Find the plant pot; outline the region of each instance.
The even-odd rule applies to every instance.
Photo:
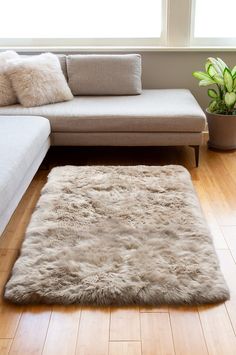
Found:
[[[209,135],[208,148],[214,148],[224,150],[229,150],[236,149],[236,115],[223,115],[219,114],[211,113],[206,110],[207,121],[208,123]]]

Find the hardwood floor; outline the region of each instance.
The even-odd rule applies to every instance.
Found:
[[[97,308],[74,306],[15,306],[0,300],[0,355],[10,354],[79,355],[172,355],[236,355],[236,152],[222,153],[208,150],[205,145],[201,149],[200,166],[197,170],[194,166],[194,156],[192,148],[123,148],[111,149],[99,148],[55,149],[49,152],[49,166],[72,164],[82,165],[87,164],[151,164],[155,165],[172,164],[182,164],[189,170],[212,234],[223,272],[231,291],[231,299],[224,304],[198,307],[161,307],[151,308],[139,307],[101,309]],[[39,196],[41,188],[45,184],[48,170],[39,170],[19,205],[0,240],[0,287],[2,292],[6,281],[19,251],[26,227]]]

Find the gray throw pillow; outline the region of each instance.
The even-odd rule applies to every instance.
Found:
[[[85,54],[87,55],[69,55],[67,58],[67,64],[68,80],[71,90],[74,95],[134,95],[141,94],[142,90],[141,77],[141,56],[138,54],[104,55],[99,55],[95,54],[91,55]]]

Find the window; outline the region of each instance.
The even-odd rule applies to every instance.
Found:
[[[236,27],[235,22],[236,0],[65,0],[4,0],[1,4],[0,37],[0,47],[55,47],[72,47],[81,46],[90,47],[109,46],[134,47],[157,46],[167,47],[212,46],[236,46]]]
[[[109,38],[111,43],[122,44],[128,43],[138,38],[142,43],[151,44],[159,44],[162,36],[163,24],[163,5],[166,1],[158,0],[68,0],[64,1],[56,0],[42,0],[38,1],[28,0],[10,0],[2,2],[1,9],[0,34],[5,43],[48,43],[52,44],[61,42],[70,44],[91,43],[109,43]]]
[[[236,0],[193,0],[194,25],[193,32],[193,44],[208,45],[224,45],[222,46],[232,45],[236,43],[236,29],[235,22],[236,4]]]

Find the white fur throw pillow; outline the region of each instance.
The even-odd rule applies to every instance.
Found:
[[[17,95],[19,102],[25,107],[41,106],[46,104],[67,101],[73,99],[73,96],[62,72],[61,66],[58,57],[51,53],[46,53],[25,58],[21,58],[14,60],[8,62],[7,74]]]
[[[16,95],[14,91],[10,80],[6,74],[6,69],[8,60],[18,58],[18,54],[16,52],[12,51],[6,51],[1,53],[0,54],[0,106],[4,106],[11,105],[17,103],[17,99]]]

